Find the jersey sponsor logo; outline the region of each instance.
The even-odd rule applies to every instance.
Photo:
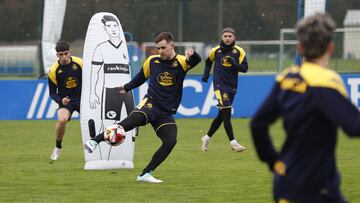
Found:
[[[129,74],[129,65],[127,64],[104,64],[104,73],[116,73]]]
[[[220,61],[221,61],[221,65],[225,67],[231,67],[233,66],[229,63],[228,59],[231,58],[232,58],[232,60],[236,61],[230,56],[224,56],[226,57],[222,57]]]
[[[157,79],[160,84],[164,86],[170,86],[174,84],[176,80],[175,77],[168,72],[164,72],[162,73],[159,75],[158,75]]]
[[[70,89],[74,88],[78,86],[78,79],[74,77],[71,77],[71,76],[67,78],[65,83],[65,87],[68,89]]]

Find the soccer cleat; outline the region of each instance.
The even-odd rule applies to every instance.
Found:
[[[51,159],[51,160],[55,161],[59,158],[61,151],[61,149],[56,147],[55,147],[53,151],[53,152],[50,157]]]
[[[96,141],[89,139],[91,140],[86,141],[86,144],[85,142],[84,148],[87,152],[92,153],[96,148],[98,144]]]
[[[234,143],[230,143],[231,148],[233,151],[240,152],[244,151],[246,148],[238,143],[236,142]]]
[[[208,150],[208,146],[210,142],[210,140],[211,138],[207,135],[203,136],[201,139],[202,142],[201,149],[204,153],[205,152]]]
[[[157,183],[160,183],[164,181],[157,179],[150,174],[152,173],[145,173],[144,175],[140,176],[137,177],[136,181],[141,182]]]

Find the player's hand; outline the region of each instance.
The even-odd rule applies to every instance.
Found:
[[[202,77],[202,82],[208,82],[208,77]]]
[[[91,109],[95,109],[98,107],[96,106],[100,104],[100,100],[98,96],[95,94],[90,94],[90,99],[89,97],[90,103],[90,107]]]
[[[71,99],[67,96],[67,97],[62,98],[62,104],[65,105],[69,104],[69,103]]]
[[[194,53],[195,52],[194,49],[186,49],[185,52],[186,59],[189,60],[190,58]]]
[[[227,62],[233,66],[235,65],[235,61],[232,57],[228,57],[227,60]]]
[[[119,88],[119,93],[122,94],[126,94],[126,89],[125,91],[124,85],[121,85]]]

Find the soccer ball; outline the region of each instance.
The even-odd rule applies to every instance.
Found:
[[[126,136],[124,128],[122,126],[115,124],[112,125],[106,128],[104,132],[104,136],[105,142],[112,146],[117,146],[124,142]]]

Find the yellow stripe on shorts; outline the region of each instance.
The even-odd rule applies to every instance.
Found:
[[[223,103],[220,90],[215,90],[215,94],[217,99],[219,102],[222,107],[223,105]]]

